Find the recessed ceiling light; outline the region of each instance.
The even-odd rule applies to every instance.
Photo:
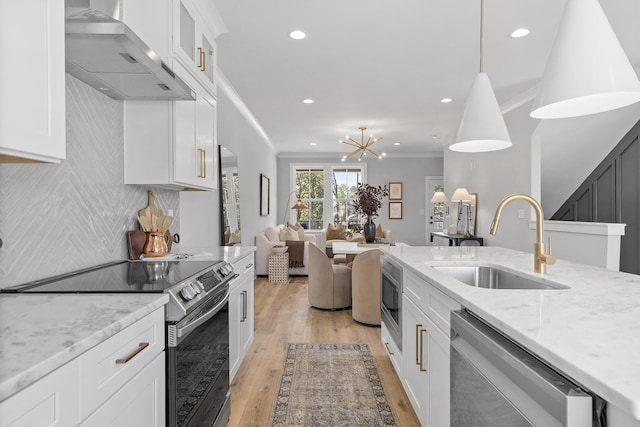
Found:
[[[442,100],[441,98],[441,103],[448,103],[452,102],[452,99],[450,98],[443,98]]]
[[[315,101],[312,99],[303,99],[302,102],[306,104],[313,104]]]
[[[521,29],[516,29],[516,30],[512,32],[510,36],[513,38],[520,38],[525,36],[529,34],[530,32],[530,30],[525,28],[519,28]]]
[[[300,30],[293,30],[289,35],[292,39],[299,40],[306,38],[306,33]]]
[[[398,146],[402,144],[400,142],[396,142],[392,145]]]
[[[437,134],[432,134],[431,137],[432,139],[436,139],[437,138]]]
[[[311,146],[315,146],[318,144],[314,142],[311,142],[310,144]]]

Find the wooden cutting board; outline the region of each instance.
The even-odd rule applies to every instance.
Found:
[[[143,250],[144,244],[146,240],[146,235],[144,231],[140,230],[127,231],[128,248],[129,252],[129,258],[133,260],[138,260]]]

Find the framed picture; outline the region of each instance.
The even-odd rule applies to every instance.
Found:
[[[400,182],[390,182],[389,185],[389,200],[402,200],[402,183]]]
[[[389,202],[389,219],[402,219],[402,202]]]
[[[269,214],[270,208],[270,179],[263,174],[260,174],[260,215],[265,216]]]

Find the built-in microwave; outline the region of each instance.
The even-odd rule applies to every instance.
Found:
[[[397,346],[402,351],[402,316],[401,312],[402,300],[402,268],[388,259],[389,258],[383,256],[380,269],[381,275],[381,318]]]

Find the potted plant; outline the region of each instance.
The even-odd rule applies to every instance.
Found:
[[[375,239],[375,225],[372,218],[373,216],[377,215],[378,210],[382,207],[381,199],[388,196],[388,191],[386,186],[374,186],[367,184],[358,183],[356,194],[356,198],[353,203],[353,206],[356,212],[361,215],[366,215],[367,221],[364,226],[365,241],[368,243],[372,243]]]

